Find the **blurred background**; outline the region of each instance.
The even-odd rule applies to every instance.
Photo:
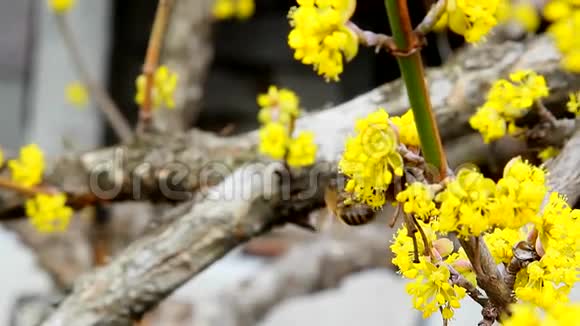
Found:
[[[289,27],[286,14],[294,2],[283,0],[257,0],[255,14],[247,20],[228,20],[214,23],[207,32],[207,48],[202,57],[190,60],[206,66],[199,68],[202,87],[182,96],[198,104],[181,122],[184,129],[195,126],[207,130],[219,132],[226,129],[230,135],[257,128],[256,94],[266,91],[271,84],[289,88],[300,95],[304,107],[310,111],[326,108],[345,101],[400,76],[395,60],[384,53],[377,55],[370,49],[362,48],[353,62],[347,65],[339,83],[327,83],[308,67],[294,60],[286,42]],[[78,78],[54,19],[44,0],[0,0],[0,143],[4,148],[13,149],[34,141],[51,157],[70,150],[81,151],[118,142],[94,105],[84,109],[73,108],[65,99],[64,88]],[[106,87],[126,117],[135,124],[138,110],[134,102],[135,78],[141,71],[157,0],[77,0],[77,5],[67,17],[94,79]],[[412,309],[410,299],[405,293],[403,280],[389,268],[380,268],[350,276],[335,288],[320,292],[315,295],[287,300],[267,313],[260,325],[369,325],[437,325],[441,323],[438,317],[426,321]],[[314,235],[290,226],[233,253],[182,288],[169,299],[165,317],[154,316],[150,320],[166,320],[155,325],[188,325],[192,313],[188,305],[192,301],[215,297],[217,293],[246,279],[255,277],[261,269],[296,243],[303,245],[324,235]],[[41,301],[40,296],[54,291],[51,280],[37,265],[34,257],[13,233],[2,228],[0,232],[0,255],[3,259],[0,283],[0,325],[25,325],[24,319],[33,312],[20,308],[22,303]],[[353,20],[361,27],[378,32],[388,32],[383,0],[360,0]],[[460,37],[430,35],[424,55],[427,66],[439,66],[452,50],[462,45]],[[480,309],[466,300],[469,308],[459,310],[456,325],[476,324]],[[431,3],[422,1],[409,1],[414,21],[419,21]],[[342,225],[330,222],[330,229],[338,233],[347,232]],[[385,251],[390,237],[383,235]],[[384,217],[377,220],[378,225],[387,223]],[[391,259],[385,254],[385,264]]]

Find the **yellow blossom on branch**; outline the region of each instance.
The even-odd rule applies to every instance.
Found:
[[[286,153],[287,148],[289,141],[288,131],[286,127],[280,123],[276,122],[271,122],[262,127],[259,132],[260,141],[259,148],[260,153],[264,154],[274,159],[283,159]]]
[[[508,264],[511,260],[513,256],[513,247],[520,241],[525,239],[523,232],[519,230],[506,228],[505,229],[497,228],[490,233],[484,235],[484,240],[488,247],[492,256],[497,264],[501,263]]]
[[[88,92],[86,88],[82,83],[78,82],[72,82],[67,85],[65,89],[65,97],[68,103],[78,108],[83,108],[88,105],[89,97]]]
[[[501,227],[514,228],[519,228],[532,221],[540,207],[547,190],[544,169],[536,167],[521,159],[521,157],[516,157],[506,164],[502,178],[497,183],[495,200],[491,205],[491,212],[489,222],[494,225]]]
[[[413,282],[407,284],[406,290],[413,298],[413,304],[415,308],[423,312],[423,317],[427,318],[433,313],[441,309],[443,318],[447,320],[452,318],[454,314],[454,309],[460,308],[460,300],[464,298],[466,294],[466,290],[459,286],[450,283],[450,271],[444,264],[436,265],[430,262],[427,257],[420,257],[420,262],[416,264],[417,274]]]
[[[254,0],[215,0],[213,8],[213,14],[216,19],[222,20],[229,19],[235,17],[241,20],[247,19],[253,15],[255,10],[255,5]]]
[[[530,70],[520,70],[510,74],[509,79],[500,79],[493,83],[487,95],[486,101],[469,120],[471,127],[479,131],[486,143],[499,139],[507,133],[511,134],[515,134],[518,130],[515,124],[516,119],[523,117],[529,110],[535,101],[548,96],[549,90],[544,77]]]
[[[479,172],[469,169],[461,169],[458,173],[456,179],[451,181],[447,184],[445,189],[436,196],[435,200],[440,203],[439,214],[439,231],[443,233],[457,231],[460,236],[479,235],[483,232],[488,230],[490,226],[489,219],[489,211],[495,192],[495,183],[490,179],[486,178]]]
[[[403,176],[403,160],[398,151],[398,141],[396,135],[389,122],[389,115],[384,109],[380,109],[370,114],[366,118],[357,120],[355,128],[357,135],[347,139],[345,150],[339,162],[339,170],[349,178],[345,190],[354,194],[355,198],[366,203],[375,208],[381,207],[385,202],[384,191],[386,191],[391,183],[394,176]]]
[[[76,2],[76,0],[48,0],[48,4],[50,9],[54,11],[55,13],[62,14],[67,12],[75,6]]]
[[[27,200],[25,204],[26,213],[29,218],[30,223],[40,232],[46,233],[66,231],[73,213],[73,211],[70,207],[66,206],[66,195],[61,193],[54,195],[39,194],[32,198]]]
[[[427,222],[433,217],[437,216],[439,212],[435,205],[434,200],[435,194],[433,189],[429,188],[429,186],[419,182],[415,182],[405,188],[405,189],[397,194],[396,199],[399,203],[403,204],[403,209],[405,213],[413,215],[420,220]]]
[[[24,186],[31,186],[39,184],[41,182],[45,166],[44,158],[44,154],[36,144],[31,144],[21,148],[20,155],[18,159],[8,161],[8,166],[11,172],[12,181]]]
[[[578,325],[578,321],[580,321],[580,304],[572,304],[560,303],[548,310],[544,312],[532,305],[527,303],[518,303],[510,306],[511,315],[503,320],[502,321],[502,326],[561,326]]]
[[[420,147],[420,142],[416,125],[413,112],[410,108],[406,113],[399,117],[400,116],[391,117],[390,119],[393,124],[397,127],[400,141],[402,143],[409,146]]]
[[[580,41],[577,36],[580,31],[580,4],[576,1],[552,0],[546,6],[544,10],[544,14],[547,19],[554,22],[549,26],[547,31],[551,35],[555,42],[557,47],[562,54],[562,58],[561,62],[563,67],[568,70],[576,73],[580,72]]]
[[[164,106],[168,109],[172,109],[175,107],[174,94],[177,86],[178,78],[177,74],[173,72],[166,66],[162,65],[154,72],[153,79],[151,99],[152,101],[152,107],[155,109]],[[146,84],[146,77],[142,73],[136,80],[136,84],[137,92],[135,98],[135,102],[140,105],[142,105],[145,98]]]
[[[440,26],[446,23],[453,32],[464,36],[466,41],[470,43],[476,43],[483,39],[497,23],[496,14],[499,6],[500,0],[491,0],[487,1],[475,0],[448,0],[445,14],[437,24]]]
[[[569,100],[567,103],[567,110],[572,113],[574,113],[576,117],[580,117],[580,100],[579,102],[580,93],[570,93],[569,96]]]
[[[258,95],[257,100],[258,105],[261,107],[258,117],[259,122],[265,124],[274,121],[276,121],[286,125],[290,123],[290,121],[297,118],[300,114],[299,99],[297,95],[291,90],[284,88],[278,88],[275,86],[270,86],[267,93]]]
[[[298,136],[290,141],[288,149],[288,156],[287,160],[288,164],[292,167],[300,167],[312,165],[315,161],[316,156],[317,146],[314,142],[314,133],[306,131],[305,132],[301,132]]]
[[[343,61],[350,61],[355,57],[358,51],[358,39],[355,33],[345,25],[353,14],[356,4],[356,0],[298,0],[298,7],[293,7],[288,15],[292,29],[288,37],[288,44],[294,51],[294,58],[307,65],[313,65],[314,69],[327,80],[338,81],[339,77],[343,70]]]

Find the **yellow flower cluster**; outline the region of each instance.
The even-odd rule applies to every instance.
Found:
[[[493,226],[503,228],[516,229],[534,220],[547,190],[545,183],[545,173],[543,169],[533,166],[518,157],[508,163],[505,168],[503,177],[496,183],[475,170],[466,168],[460,170],[455,179],[448,181],[444,189],[435,195],[433,189],[426,185],[419,183],[413,183],[395,197],[403,206],[404,211],[424,221],[437,217],[438,225],[438,231],[443,233],[456,232],[462,236],[472,235],[477,236],[487,231]]]
[[[76,4],[76,0],[48,0],[48,4],[50,9],[56,13],[61,14],[68,12]]]
[[[414,182],[406,187],[403,191],[399,192],[396,196],[396,200],[403,205],[403,209],[405,213],[414,215],[415,217],[424,222],[429,222],[431,217],[436,217],[439,213],[439,212],[434,203],[435,191],[426,184],[418,182]]]
[[[82,83],[78,82],[72,82],[66,86],[65,91],[65,97],[68,103],[77,108],[83,108],[88,105],[89,97],[86,87]]]
[[[338,81],[339,77],[343,70],[343,60],[350,61],[355,57],[358,51],[358,39],[355,33],[347,27],[346,23],[353,14],[356,4],[356,0],[297,0],[298,6],[291,9],[288,15],[292,29],[288,37],[288,44],[295,51],[294,58],[307,65],[313,65],[314,69],[327,80]]]
[[[494,202],[491,204],[489,223],[496,226],[508,228],[518,228],[530,222],[534,218],[540,207],[547,190],[545,183],[545,173],[543,169],[534,166],[518,157],[513,159],[505,166],[503,176],[497,183]]]
[[[443,233],[457,231],[461,236],[478,235],[485,231],[489,228],[489,212],[495,191],[495,183],[490,179],[486,178],[479,172],[469,169],[463,169],[458,172],[455,180],[448,183],[443,191],[436,195],[436,201],[440,202],[439,217],[439,231]]]
[[[576,73],[580,72],[580,41],[577,36],[580,32],[580,3],[576,0],[550,0],[544,8],[544,16],[549,20],[553,22],[548,28],[548,32],[555,41],[558,48],[563,55],[562,62],[563,67],[568,70]]]
[[[215,18],[221,20],[230,19],[235,17],[241,20],[249,19],[254,13],[255,9],[255,5],[254,0],[216,0],[213,7],[213,14]]]
[[[383,206],[385,202],[385,192],[391,183],[394,175],[403,176],[403,160],[398,151],[398,139],[390,123],[388,114],[384,109],[380,109],[370,114],[365,118],[358,120],[355,125],[356,135],[347,139],[344,152],[339,163],[339,171],[350,178],[344,190],[354,194],[355,199],[366,203],[375,209]]]
[[[8,161],[8,166],[11,172],[12,180],[20,185],[28,187],[36,185],[41,182],[45,166],[44,158],[44,154],[36,144],[29,144],[29,145],[22,147],[20,151],[20,155],[18,159]]]
[[[259,147],[259,152],[277,160],[285,159],[290,166],[295,167],[300,167],[312,165],[315,161],[317,150],[317,146],[314,142],[314,133],[306,131],[300,132],[295,138],[291,138],[290,133],[294,120],[300,115],[299,100],[295,93],[287,89],[279,89],[274,86],[270,86],[267,94],[258,95],[257,100],[258,104],[261,108],[257,119],[262,123],[259,133],[260,142]]]
[[[413,297],[413,304],[415,308],[423,312],[425,318],[440,309],[444,318],[449,319],[453,317],[455,309],[460,307],[460,300],[464,297],[466,293],[465,289],[450,283],[450,272],[447,265],[457,260],[459,254],[452,254],[442,262],[438,263],[433,263],[429,257],[419,256],[419,262],[413,262],[414,249],[413,244],[408,234],[407,229],[403,227],[399,229],[390,248],[394,254],[392,261],[399,269],[403,276],[414,281],[407,284],[406,289],[409,294]],[[429,241],[436,241],[435,231],[426,224],[419,222]],[[421,241],[417,241],[419,253],[424,252],[424,243]],[[441,253],[442,256],[446,256],[450,253]]]
[[[515,123],[516,119],[520,118],[526,114],[535,101],[548,96],[549,91],[544,77],[530,70],[521,70],[510,74],[509,80],[501,79],[495,82],[487,95],[487,100],[469,120],[471,127],[479,131],[483,135],[484,142],[488,143],[504,136],[506,132],[513,135],[519,130]]]
[[[540,25],[541,21],[540,15],[535,5],[530,1],[525,0],[523,1],[501,0],[497,13],[499,23],[514,22],[520,25],[528,32],[533,32],[537,31]]]
[[[576,117],[580,117],[580,102],[579,100],[580,96],[580,92],[578,93],[570,93],[569,96],[569,100],[567,103],[567,109],[569,112],[574,113]]]
[[[406,113],[401,116],[395,116],[390,118],[390,120],[397,128],[398,133],[399,137],[399,141],[403,144],[414,147],[420,147],[420,141],[414,117],[413,111],[410,108]]]
[[[456,33],[464,36],[465,40],[470,43],[476,43],[483,39],[498,22],[496,18],[496,14],[501,0],[491,0],[487,1],[475,0],[448,0],[447,3],[446,11],[441,19],[436,25],[441,26],[448,25],[451,30]]]
[[[178,81],[178,77],[176,73],[171,71],[167,66],[162,65],[156,69],[153,76],[152,95],[151,93],[152,107],[155,109],[164,106],[168,109],[173,109],[175,106],[174,95]],[[142,105],[145,98],[146,84],[146,76],[143,73],[136,78],[136,84],[137,92],[135,98],[135,102],[140,105]]]
[[[66,195],[62,194],[49,195],[43,194],[39,194],[34,197],[26,201],[25,206],[26,214],[29,218],[30,223],[40,232],[47,233],[65,231],[69,224],[73,211],[70,207],[66,206]]]
[[[484,235],[484,240],[488,247],[490,251],[492,256],[497,264],[503,263],[508,264],[511,260],[513,256],[513,247],[520,241],[524,239],[524,235],[522,231],[515,229],[510,229],[508,228],[504,229],[496,228],[490,233]]]
[[[259,123],[266,124],[275,121],[277,121],[285,125],[289,124],[293,120],[297,118],[300,114],[299,99],[297,95],[291,90],[283,88],[279,89],[275,86],[270,86],[267,93],[258,95],[257,102],[261,109],[260,110],[258,116]]]
[[[559,304],[542,314],[540,310],[530,304],[522,303],[512,305],[510,309],[512,314],[509,317],[502,321],[502,326],[566,326],[577,325],[580,320],[580,304]]]
[[[523,301],[527,301],[546,309],[551,308],[556,302],[564,302],[571,288],[578,279],[578,266],[580,266],[580,219],[580,211],[571,209],[563,197],[556,193],[552,193],[547,204],[542,213],[536,217],[533,221],[537,231],[540,244],[544,252],[540,260],[531,263],[523,270],[519,272],[516,279],[515,290],[516,296]]]

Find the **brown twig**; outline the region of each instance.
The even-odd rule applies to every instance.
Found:
[[[7,189],[21,194],[27,196],[33,196],[39,194],[54,194],[58,192],[54,189],[45,187],[35,186],[26,187],[3,177],[0,177],[0,188]]]
[[[415,31],[423,35],[424,35],[430,32],[439,20],[445,11],[446,6],[448,1],[444,0],[438,0],[435,4],[431,6],[431,7],[424,18],[419,25],[415,28]]]
[[[468,295],[476,302],[483,307],[487,306],[489,302],[489,298],[477,288],[474,284],[469,281],[460,273],[454,268],[450,265],[446,265],[449,270],[451,274],[451,282],[465,289],[466,289]]]
[[[150,37],[146,54],[145,61],[143,68],[143,74],[145,77],[145,89],[143,102],[140,110],[138,130],[141,131],[147,130],[151,125],[152,119],[152,93],[154,73],[158,65],[163,40],[173,4],[173,0],[159,0],[157,9]]]
[[[57,14],[55,16],[57,26],[63,38],[66,47],[70,55],[80,79],[96,102],[98,106],[110,124],[112,128],[122,142],[126,143],[131,141],[133,137],[133,133],[129,123],[121,113],[119,109],[106,91],[96,82],[92,79],[86,64],[82,56],[81,51],[72,31],[65,15]]]
[[[478,286],[484,290],[489,298],[491,304],[501,312],[505,311],[509,305],[513,302],[512,290],[505,283],[486,244],[481,236],[466,239],[459,237],[459,240],[476,272]]]

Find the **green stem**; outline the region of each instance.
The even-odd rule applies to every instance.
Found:
[[[445,178],[447,171],[447,162],[435,118],[432,110],[429,93],[427,88],[420,51],[416,51],[409,55],[397,56],[398,63],[405,83],[409,100],[413,111],[422,149],[426,162],[432,165],[438,169],[440,174],[440,179]],[[407,0],[385,0],[389,21],[395,43],[398,49],[404,52],[417,47],[419,42],[413,31],[407,6]]]

